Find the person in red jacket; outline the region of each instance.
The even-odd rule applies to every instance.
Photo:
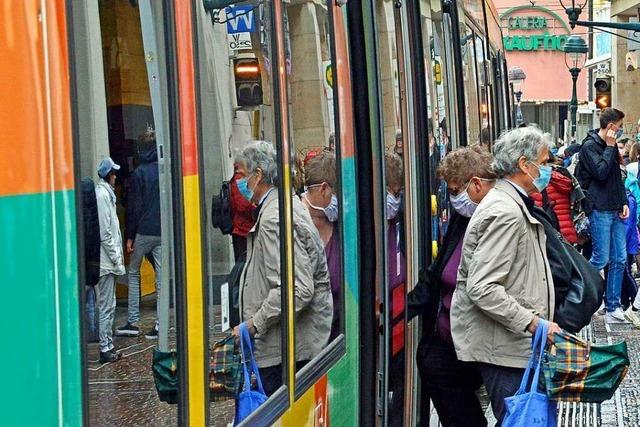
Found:
[[[564,168],[555,166],[548,187],[541,193],[534,193],[531,197],[537,206],[542,208],[549,207],[553,210],[558,221],[559,231],[568,242],[575,245],[578,241],[577,233],[573,221],[573,205],[572,194],[574,191],[574,180],[572,175]]]
[[[230,196],[233,227],[231,234],[234,252],[235,262],[244,261],[246,257],[247,237],[248,234],[255,224],[254,212],[255,206],[244,197],[238,190],[237,181],[245,176],[244,172],[245,166],[237,161],[234,165],[234,175],[230,185]]]

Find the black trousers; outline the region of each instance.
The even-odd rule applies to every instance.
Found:
[[[482,378],[475,363],[461,362],[457,358],[453,345],[438,338],[434,337],[429,339],[423,339],[419,344],[417,354],[417,364],[425,394],[432,400],[439,417],[441,424],[445,427],[487,427],[487,422],[478,399],[476,392],[482,383]],[[422,403],[428,405],[428,399]]]
[[[234,258],[236,262],[241,261],[246,261],[247,239],[248,238],[234,234],[232,234],[232,242],[234,253]]]
[[[282,386],[282,365],[278,363],[278,365],[260,368],[259,369],[262,382],[265,393],[268,396],[270,396]],[[297,361],[296,364],[296,372],[302,369],[309,361]]]

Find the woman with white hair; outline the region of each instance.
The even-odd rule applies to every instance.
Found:
[[[255,348],[254,355],[259,368],[265,393],[269,396],[282,385],[282,360],[281,337],[282,313],[281,305],[280,228],[276,151],[271,143],[263,141],[255,141],[248,144],[236,157],[239,173],[243,176],[237,182],[238,189],[243,196],[257,206],[257,220],[247,238],[247,251],[245,267],[240,280],[239,302],[241,320],[245,322],[251,335],[255,337]],[[330,335],[333,313],[330,280],[322,241],[307,210],[298,197],[293,197],[294,255],[295,262],[294,293],[294,306],[296,318],[295,333],[295,347],[296,369],[300,369],[326,346]],[[233,333],[238,336],[238,326]]]
[[[543,226],[531,214],[535,204],[528,195],[543,190],[548,184],[552,169],[545,164],[549,157],[549,143],[537,127],[529,126],[512,130],[502,135],[494,147],[493,170],[500,179],[479,205],[470,221],[466,232],[456,286],[451,306],[451,331],[457,355],[461,361],[477,362],[484,383],[491,400],[493,412],[500,426],[505,413],[504,398],[515,394],[531,354],[531,339],[541,319],[552,320],[554,312],[554,287],[545,245],[546,240]],[[549,325],[549,342],[560,328],[554,322]]]

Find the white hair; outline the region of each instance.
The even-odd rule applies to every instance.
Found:
[[[254,174],[258,168],[262,171],[264,182],[271,185],[277,185],[277,153],[272,143],[265,141],[250,141],[241,151],[236,154],[235,158],[235,162],[244,164],[249,174]]]
[[[551,143],[542,131],[536,126],[529,126],[513,129],[502,134],[494,146],[494,159],[492,163],[492,168],[497,175],[502,178],[513,174],[519,171],[518,161],[522,157],[530,161],[536,161],[545,147],[549,148]]]

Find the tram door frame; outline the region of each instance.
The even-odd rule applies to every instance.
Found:
[[[390,372],[389,367],[393,356],[391,347],[392,321],[392,304],[387,259],[388,254],[386,216],[384,209],[386,205],[386,183],[384,159],[385,147],[384,141],[379,146],[381,184],[378,193],[382,201],[383,212],[379,216],[384,224],[380,229],[384,231],[381,239],[383,258],[381,263],[383,267],[379,278],[376,292],[379,298],[380,305],[376,308],[380,314],[378,354],[376,363],[377,389],[377,425],[389,426],[391,418],[401,414],[391,414],[390,407],[392,399],[402,399],[401,411],[405,424],[414,425],[417,401],[417,397],[413,390],[416,383],[415,350],[417,342],[417,331],[406,322],[406,294],[404,306],[404,346],[402,350],[405,358],[402,372]],[[409,44],[411,40],[407,2],[402,0],[394,0],[393,5],[393,20],[394,26],[398,88],[400,128],[402,133],[404,178],[404,231],[406,270],[405,294],[409,292],[417,281],[420,255],[420,243],[418,221],[419,192],[417,188],[421,171],[418,166],[415,129],[413,69],[412,60],[414,53]],[[389,383],[390,375],[402,375],[404,379],[404,392],[400,395],[392,396]],[[381,95],[381,105],[384,101]]]

